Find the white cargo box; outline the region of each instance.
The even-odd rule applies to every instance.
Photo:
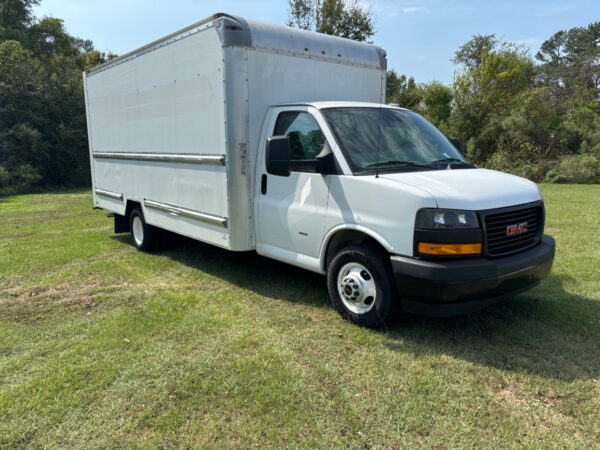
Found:
[[[255,164],[262,124],[269,107],[288,103],[331,100],[384,102],[386,61],[384,51],[377,46],[291,28],[258,22],[224,14],[216,15],[84,73],[85,92],[94,199],[94,206],[125,215],[128,200],[140,203],[148,223],[232,250],[240,251],[255,249],[253,230],[253,201]]]

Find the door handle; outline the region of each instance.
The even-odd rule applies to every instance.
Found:
[[[267,191],[267,175],[265,174],[263,174],[261,178],[261,194],[265,195]]]

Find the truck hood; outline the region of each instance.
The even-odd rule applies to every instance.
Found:
[[[540,192],[536,184],[526,179],[496,171],[484,169],[456,169],[452,170],[441,170],[418,172],[410,172],[387,174],[380,174],[380,177],[418,188],[432,195],[436,201],[439,208],[479,210],[492,209],[537,201],[542,199]]]

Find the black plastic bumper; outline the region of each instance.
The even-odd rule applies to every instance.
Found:
[[[540,243],[531,249],[509,256],[491,259],[481,258],[440,261],[429,261],[399,256],[392,256],[391,261],[400,298],[405,312],[441,317],[472,312],[492,304],[506,297],[531,288],[537,284],[550,273],[555,253],[555,241],[551,236],[544,235]]]

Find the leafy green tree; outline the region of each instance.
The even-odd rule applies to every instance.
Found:
[[[435,81],[428,84],[421,85],[421,91],[423,116],[439,128],[445,129],[452,113],[452,106],[453,96],[452,89],[439,82]]]
[[[39,75],[41,68],[39,62],[34,59],[31,52],[23,48],[18,41],[5,41],[0,43],[0,131],[11,127],[19,123],[35,120],[39,113]]]
[[[596,22],[584,27],[578,27],[565,31],[559,31],[543,43],[536,57],[542,64],[540,68],[540,77],[544,83],[550,86],[556,96],[563,99],[568,98],[574,99],[584,97],[591,99],[598,99],[600,94],[600,22]]]
[[[33,22],[34,18],[31,10],[33,6],[38,5],[40,0],[0,0],[0,41],[7,40],[19,40],[25,35],[28,27]]]
[[[497,46],[498,42],[493,33],[489,35],[476,35],[460,47],[455,53],[455,55],[452,61],[455,65],[463,66],[467,71],[471,71],[480,66],[481,66],[483,55],[487,53],[491,49]]]
[[[405,74],[398,75],[393,69],[387,72],[386,91],[386,101],[389,103],[397,103],[399,106],[414,110],[418,110],[421,100],[421,92],[413,77],[407,78]]]
[[[289,0],[289,7],[288,11],[289,19],[288,25],[291,26],[360,41],[366,41],[374,35],[374,14],[372,8],[362,6],[358,0]]]
[[[288,13],[288,26],[308,30],[316,30],[316,22],[317,10],[319,6],[318,0],[289,0]]]
[[[473,64],[465,65],[462,71],[455,78],[453,87],[455,104],[455,109],[452,119],[453,129],[462,140],[469,143],[467,150],[470,158],[479,163],[484,162],[495,150],[501,142],[501,120],[512,112],[517,104],[517,99],[533,84],[534,76],[533,62],[527,52],[521,47],[504,43],[482,49],[479,62],[473,60]]]
[[[34,185],[41,186],[80,185],[89,183],[89,160],[87,144],[87,132],[81,71],[103,62],[112,56],[95,51],[91,42],[73,37],[66,32],[62,20],[48,17],[35,21],[30,9],[38,1],[24,0],[0,0],[0,17],[2,21],[0,32],[0,165],[2,169],[0,188],[25,189]],[[12,36],[17,38],[10,40],[5,37]]]

